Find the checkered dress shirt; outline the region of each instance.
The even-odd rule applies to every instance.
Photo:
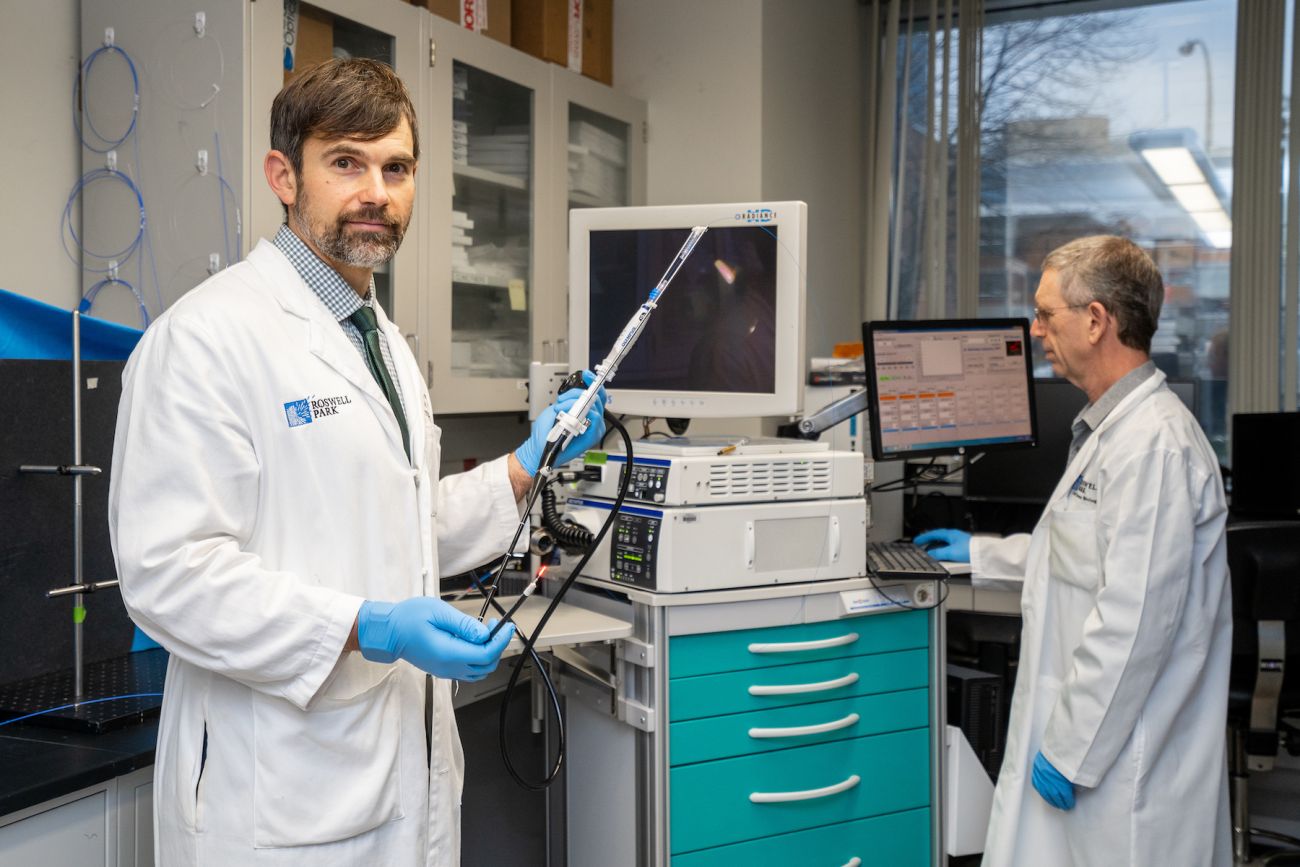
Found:
[[[335,318],[364,361],[366,352],[361,332],[348,318],[363,305],[376,307],[373,277],[364,302],[340,274],[324,262],[286,225],[282,223],[273,242],[288,258],[304,281],[318,297]],[[401,387],[385,333],[381,328],[379,336],[382,358],[401,399]],[[401,400],[405,412],[405,400]]]

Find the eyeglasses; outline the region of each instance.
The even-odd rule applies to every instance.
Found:
[[[1046,326],[1053,315],[1060,311],[1070,309],[1085,309],[1092,303],[1090,302],[1079,304],[1069,304],[1051,308],[1045,308],[1033,307],[1033,318],[1037,320],[1040,325]]]

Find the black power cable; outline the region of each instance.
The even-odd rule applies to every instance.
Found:
[[[584,569],[613,524],[622,507],[630,481],[631,473],[624,472],[610,513],[584,554],[560,586],[531,634],[526,636],[516,625],[516,631],[524,644],[524,651],[512,665],[511,674],[502,699],[499,720],[499,741],[501,754],[506,770],[518,785],[528,791],[544,791],[557,779],[563,766],[567,745],[562,713],[557,692],[534,649],[535,643],[566,593]],[[557,724],[557,755],[553,767],[541,782],[534,782],[524,779],[518,772],[510,759],[506,733],[509,705],[527,658],[532,658],[546,685]],[[632,440],[625,428],[610,412],[604,412],[606,424],[618,431],[624,441],[629,467],[633,458]],[[487,603],[496,608],[504,617],[506,613],[490,594]]]

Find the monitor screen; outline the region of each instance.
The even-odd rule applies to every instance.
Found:
[[[803,375],[803,278],[800,264],[805,243],[803,203],[782,203],[574,210],[571,214],[570,364],[591,369],[603,360],[631,317],[647,298],[695,225],[709,227],[660,299],[641,336],[623,359],[608,387],[611,411],[651,416],[688,417],[736,417],[790,414],[799,410]]]
[[[1241,517],[1276,520],[1293,520],[1300,516],[1300,461],[1295,458],[1295,443],[1300,442],[1300,412],[1278,412],[1274,413],[1237,413],[1232,415],[1232,485],[1231,512]]]
[[[1034,382],[1034,399],[1038,438],[1036,448],[989,453],[964,468],[964,496],[969,501],[978,502],[1046,504],[1066,468],[1074,418],[1087,404],[1087,396],[1083,391],[1064,379],[1039,379]],[[1171,380],[1166,383],[1194,415],[1196,411],[1196,388],[1193,380]]]
[[[863,324],[869,394],[873,453],[877,460],[1031,445],[1037,437],[1027,319],[981,319],[977,320],[882,321]]]

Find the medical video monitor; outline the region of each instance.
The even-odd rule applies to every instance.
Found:
[[[1037,439],[1028,321],[1022,318],[1001,319],[882,321],[863,323],[873,455],[878,460],[1034,445]]]
[[[805,366],[804,339],[806,204],[783,202],[571,210],[570,216],[570,367],[591,369],[603,359],[632,315],[646,299],[694,226],[709,227],[658,303],[642,335],[621,364],[608,388],[610,411],[651,417],[726,418],[795,414],[801,407]]]

